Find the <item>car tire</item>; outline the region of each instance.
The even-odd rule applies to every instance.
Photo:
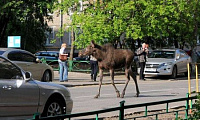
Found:
[[[42,80],[42,82],[48,82],[52,81],[51,73],[47,70],[46,70],[43,75]]]
[[[177,75],[177,67],[175,66],[174,65],[171,77],[172,79],[176,79]]]
[[[50,99],[52,100],[48,100],[46,104],[43,112],[41,116],[43,117],[47,117],[59,115],[65,114],[64,105],[62,101],[58,99]],[[63,119],[58,119],[61,120]]]

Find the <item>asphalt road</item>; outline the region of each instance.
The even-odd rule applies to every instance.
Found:
[[[97,85],[93,86],[89,86],[73,87],[69,88],[72,95],[72,98],[74,102],[73,110],[72,113],[78,113],[83,112],[94,111],[108,108],[117,107],[119,106],[119,102],[125,100],[125,105],[129,105],[141,103],[153,102],[157,101],[166,100],[183,97],[186,97],[186,93],[188,92],[188,82],[187,77],[180,76],[179,78],[175,80],[162,78],[149,78],[148,77],[146,81],[138,81],[140,92],[140,96],[138,97],[134,97],[136,93],[135,86],[133,81],[130,81],[126,91],[126,94],[124,98],[117,98],[116,95],[114,88],[112,85],[103,85],[101,89],[101,94],[100,98],[96,99],[94,97],[97,93],[98,89]],[[141,107],[141,108],[125,110],[125,114],[130,113],[132,113],[138,111],[143,111],[146,109]],[[160,105],[158,106],[153,106],[149,107],[149,110],[158,109],[165,109],[167,105]],[[181,106],[185,105],[185,102],[181,102],[179,103],[175,103],[169,104],[169,107],[173,108],[174,107]],[[118,110],[117,112],[103,114],[98,116],[101,117],[118,115],[119,114]],[[191,82],[192,89],[190,90],[194,91],[195,89],[195,81],[194,78]],[[116,85],[120,92],[121,92],[124,86],[123,84],[120,84]],[[95,118],[95,115],[91,117]]]

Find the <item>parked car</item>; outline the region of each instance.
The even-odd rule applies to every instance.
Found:
[[[170,75],[172,79],[177,77],[177,74],[183,73],[187,76],[188,72],[187,67],[188,62],[190,65],[190,70],[192,70],[192,68],[191,61],[192,61],[190,56],[184,51],[180,49],[157,49],[159,50],[154,50],[149,53],[148,56],[148,60],[146,63],[145,69],[144,72],[145,75]]]
[[[35,53],[35,55],[38,59],[43,60],[41,59],[45,59],[46,63],[52,67],[52,68],[57,69],[59,68],[58,62],[59,52],[57,51],[39,51]]]
[[[70,114],[72,110],[73,104],[73,100],[72,102],[70,91],[65,87],[61,85],[51,83],[43,82],[38,81],[33,79],[31,74],[30,72],[26,72],[15,64],[6,58],[0,55],[0,92],[1,90],[0,97],[0,119],[10,119],[16,120],[19,119],[28,119],[32,118],[35,113],[40,113],[42,117],[51,116],[62,114]]]
[[[89,61],[89,57],[77,57],[73,58],[73,60],[78,61]]]
[[[59,54],[59,52],[57,51],[37,51],[39,52],[35,53],[35,56],[40,59],[45,58],[47,61],[52,60],[58,60]]]
[[[7,58],[12,61],[26,71],[30,71],[33,75],[33,78],[39,80],[46,82],[52,81],[52,80],[54,77],[54,73],[52,67],[46,64],[42,63],[31,53],[27,51],[19,49],[7,48],[0,48],[0,55],[1,55]]]

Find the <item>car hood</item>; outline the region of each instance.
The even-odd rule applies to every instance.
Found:
[[[175,60],[173,59],[159,58],[148,58],[147,62],[145,63],[147,64],[151,63],[152,64],[159,64],[169,62],[173,62]]]

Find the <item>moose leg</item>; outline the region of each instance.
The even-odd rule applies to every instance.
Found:
[[[116,92],[118,98],[119,96],[120,98],[120,93],[116,86],[115,87],[114,78],[114,70],[112,69],[110,69],[110,73],[111,79],[112,84]]]
[[[135,83],[137,94],[136,92],[136,97],[138,97],[140,93],[139,90],[138,84],[137,83],[136,74],[134,73],[133,72],[131,68],[129,68],[129,73],[133,79]]]
[[[103,70],[101,69],[99,69],[100,76],[99,87],[98,94],[93,98],[97,98],[100,97],[100,92],[103,78]]]
[[[127,78],[126,83],[121,95],[121,98],[124,98],[125,92],[128,84],[130,80],[130,78],[129,74],[128,69],[125,69],[125,73],[126,77]]]

